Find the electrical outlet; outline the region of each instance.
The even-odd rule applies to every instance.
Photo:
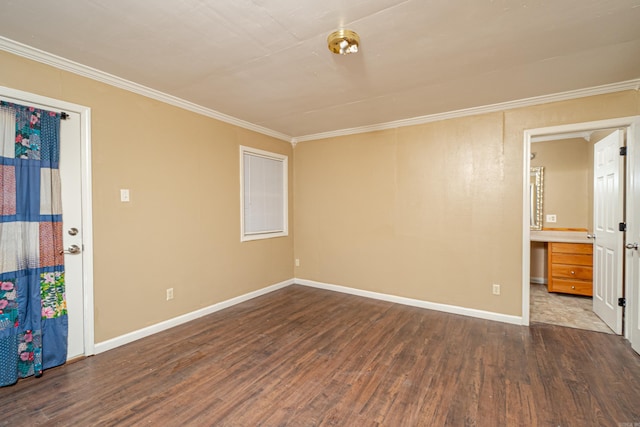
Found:
[[[166,300],[172,300],[174,297],[174,292],[173,288],[168,288],[166,291]]]
[[[500,295],[501,291],[500,286],[499,284],[493,284],[492,287],[492,291],[493,295]]]
[[[300,261],[297,257],[295,260],[295,266],[298,267],[300,266]]]
[[[550,215],[546,215],[546,222],[551,223],[555,223],[557,222],[557,218],[555,214],[548,214]]]
[[[120,192],[120,198],[121,202],[129,202],[130,200],[130,193],[129,189],[121,189]]]

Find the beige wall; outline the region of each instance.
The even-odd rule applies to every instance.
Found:
[[[302,263],[296,269],[296,277],[418,299],[521,316],[523,131],[528,129],[640,114],[640,95],[635,90],[536,106],[403,128],[299,143],[294,150],[295,170],[295,255]],[[490,290],[493,283],[502,284],[502,296],[493,296]]]
[[[582,138],[575,138],[533,143],[531,150],[536,153],[536,157],[531,160],[531,166],[544,166],[543,223],[543,228],[579,228],[590,229],[589,220],[589,212],[590,190],[594,184],[589,181],[589,172],[592,167],[589,163],[589,153],[592,149],[592,144]],[[545,216],[549,214],[555,214],[557,218],[557,223],[548,223]]]
[[[239,182],[239,144],[250,146],[292,156],[292,146],[288,143],[230,125],[122,90],[5,53],[0,51],[0,85],[87,106],[92,111],[95,329],[97,343],[290,278],[293,274],[293,240],[291,230],[289,237],[240,243]],[[119,201],[119,188],[131,188],[131,202],[124,204]],[[175,300],[165,301],[165,289],[174,287]],[[290,206],[292,202],[292,162],[290,162]]]
[[[530,247],[530,273],[531,281],[537,283],[547,283],[547,244],[543,242],[532,241]]]

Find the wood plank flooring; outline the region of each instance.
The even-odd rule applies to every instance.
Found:
[[[0,390],[0,425],[121,426],[147,425],[168,426],[618,426],[640,424],[640,356],[619,336],[549,325],[535,325],[529,328],[447,314],[300,286],[291,286],[136,342],[47,372],[40,379],[30,378]]]

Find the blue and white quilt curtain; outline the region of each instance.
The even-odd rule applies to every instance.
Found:
[[[65,295],[61,194],[59,167],[60,145],[60,114],[1,101],[0,106],[0,386],[13,384],[20,378],[33,375],[40,376],[43,370],[66,362],[68,323]]]

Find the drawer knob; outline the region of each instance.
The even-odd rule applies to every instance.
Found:
[[[575,290],[575,285],[572,285],[571,288]]]
[[[571,274],[574,275],[575,275],[575,271],[571,271]]]

